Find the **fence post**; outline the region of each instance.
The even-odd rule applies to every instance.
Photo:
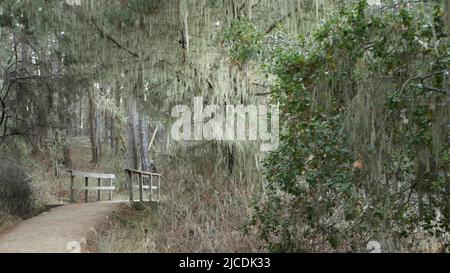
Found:
[[[70,189],[69,188],[70,199],[70,203],[74,203],[74,177],[72,173],[71,174]]]
[[[85,189],[85,201],[87,204],[88,200],[88,189]],[[85,177],[85,187],[88,187],[88,177]]]
[[[161,191],[160,186],[161,179],[161,175],[159,175],[158,178],[158,202],[160,202],[160,195]]]
[[[130,202],[132,203],[134,201],[133,198],[133,188],[132,190],[133,182],[133,176],[131,170],[126,171],[128,172],[129,180],[129,194]]]
[[[153,175],[150,175],[150,179],[149,192],[149,200],[152,201],[153,201]]]
[[[112,178],[108,179],[110,180],[110,188],[111,186],[109,193],[109,200],[111,201],[112,200],[112,196],[113,190],[112,189],[113,183],[113,179]]]
[[[143,174],[141,173],[139,173],[139,199],[142,203],[143,201]]]
[[[101,191],[102,190],[98,189],[97,194],[97,201],[100,201],[101,199]],[[101,178],[98,178],[98,187],[101,187]]]

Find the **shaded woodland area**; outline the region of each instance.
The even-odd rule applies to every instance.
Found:
[[[449,110],[450,86],[449,1],[363,0],[113,0],[107,1],[79,0],[0,0],[0,232],[12,228],[23,219],[38,214],[46,205],[67,203],[69,199],[68,169],[117,174],[116,199],[127,199],[125,168],[162,173],[162,203],[156,212],[151,208],[140,208],[117,218],[110,230],[98,238],[99,251],[112,252],[363,252],[370,241],[378,241],[385,252],[448,252],[450,240],[450,117]],[[200,140],[176,141],[170,136],[174,118],[171,110],[177,105],[191,106],[194,97],[202,97],[204,104],[217,104],[221,109],[229,105],[280,105],[280,144],[274,151],[262,152],[259,141]]]

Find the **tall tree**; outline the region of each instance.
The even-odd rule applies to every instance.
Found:
[[[89,121],[90,137],[92,156],[92,162],[99,163],[101,156],[102,143],[101,142],[101,112],[98,106],[97,107],[98,92],[97,88],[92,85],[88,90],[89,110]]]

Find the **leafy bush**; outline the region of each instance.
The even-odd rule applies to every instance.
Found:
[[[24,216],[32,212],[34,207],[34,203],[33,192],[31,184],[31,179],[18,164],[8,160],[2,159],[0,161],[0,212],[13,215]]]
[[[249,19],[245,17],[241,17],[240,19],[232,23],[232,25],[226,31],[224,36],[226,44],[229,50],[229,54],[232,61],[238,64],[242,65],[257,57],[262,46],[262,41],[263,33],[259,31],[253,23]]]
[[[284,50],[278,45],[272,56],[273,60],[264,66],[279,79],[272,89],[272,98],[280,104],[282,126],[279,148],[268,155],[264,163],[268,185],[265,199],[257,207],[252,223],[258,227],[262,237],[273,251],[320,251],[336,249],[345,251],[362,249],[371,238],[380,241],[385,251],[394,251],[417,238],[419,231],[440,239],[448,233],[450,219],[449,188],[449,162],[447,156],[450,142],[448,101],[450,53],[448,36],[445,31],[441,4],[419,5],[400,4],[371,10],[365,0],[361,0],[342,7],[316,30],[311,36],[301,37]]]

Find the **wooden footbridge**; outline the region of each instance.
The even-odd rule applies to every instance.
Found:
[[[75,190],[84,191],[84,201],[89,203],[89,191],[97,191],[97,201],[101,201],[102,191],[107,191],[109,200],[113,200],[113,193],[116,189],[115,182],[116,178],[116,174],[94,173],[74,170],[70,170],[70,186],[69,190],[70,200],[71,204],[75,202]],[[161,174],[131,169],[123,169],[127,174],[127,184],[129,199],[130,203],[137,202],[160,202],[161,195],[160,191],[161,183]],[[76,178],[81,178],[84,183],[82,186],[76,186]],[[134,189],[138,189],[138,193],[139,199],[135,201],[133,193]],[[96,185],[89,185],[89,179],[93,179],[97,181]],[[137,180],[133,179],[137,176]],[[146,194],[148,198],[144,198]]]

